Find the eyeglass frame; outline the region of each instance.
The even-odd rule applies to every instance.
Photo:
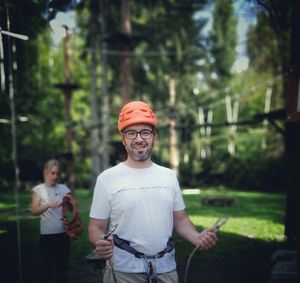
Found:
[[[130,140],[135,140],[139,134],[140,136],[143,140],[145,140],[152,138],[155,134],[155,131],[154,130],[146,129],[142,129],[141,131],[137,131],[132,129],[125,131],[124,129],[123,133],[126,138]],[[128,132],[135,132],[135,136],[136,137],[132,138],[127,137],[126,133]],[[144,131],[144,132],[146,131],[150,133],[152,134],[147,138],[144,138],[141,133]]]

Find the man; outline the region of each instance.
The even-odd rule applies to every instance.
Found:
[[[188,241],[203,251],[215,245],[217,240],[215,228],[206,229],[200,233],[188,218],[177,178],[174,172],[167,168],[158,165],[151,161],[151,152],[155,144],[157,123],[156,117],[149,105],[141,101],[134,101],[125,105],[120,112],[118,123],[118,128],[122,138],[122,142],[127,152],[127,160],[101,173],[97,180],[90,212],[89,233],[89,238],[102,258],[106,259],[108,264],[104,273],[104,283],[126,283],[151,282],[178,283],[176,268],[174,244],[171,239],[173,228],[179,236]],[[105,235],[105,232],[115,229],[112,235]]]

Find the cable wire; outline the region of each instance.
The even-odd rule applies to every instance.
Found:
[[[183,283],[186,283],[187,281],[188,271],[190,266],[191,260],[195,253],[199,248],[197,245],[190,254],[187,262],[184,275],[184,279]]]
[[[183,283],[185,283],[187,282],[187,278],[190,265],[192,258],[196,252],[198,249],[199,251],[199,246],[196,246],[192,251],[190,254],[188,259],[187,262],[184,275],[184,279]],[[218,230],[228,221],[229,216],[225,215],[219,217],[215,223],[212,227]]]

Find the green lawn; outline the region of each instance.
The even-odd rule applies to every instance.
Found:
[[[191,219],[199,229],[210,227],[220,215],[228,215],[230,220],[222,227],[218,234],[218,244],[211,250],[204,252],[197,252],[191,262],[188,282],[213,282],[217,283],[236,282],[246,283],[255,282],[268,282],[271,265],[270,257],[275,250],[283,247],[285,197],[282,193],[269,193],[251,192],[227,189],[204,188],[197,194],[184,194],[185,203]],[[31,197],[31,192],[23,192],[19,194],[18,218],[16,214],[16,201],[14,193],[0,192],[0,227],[1,265],[11,278],[9,282],[18,282],[18,274],[22,271],[23,282],[33,283],[37,281],[39,273],[38,247],[39,227],[39,218],[31,216],[29,212]],[[84,234],[72,243],[71,271],[73,275],[72,282],[85,282],[84,277],[94,273],[88,265],[85,260],[86,255],[91,252],[93,248],[88,241],[85,228]],[[191,245],[174,236],[177,241],[177,257],[179,276],[183,279],[183,273],[188,256],[193,249]],[[80,189],[75,192],[79,203],[80,214],[86,229],[87,227],[89,209],[91,201],[91,196],[87,190]],[[202,199],[208,196],[230,197],[234,199],[233,206],[209,206],[202,204]],[[21,251],[21,257],[18,256],[18,246]],[[21,270],[17,263],[21,262]]]

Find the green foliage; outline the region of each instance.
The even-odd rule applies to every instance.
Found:
[[[193,18],[194,13],[205,4],[205,1],[200,1],[196,6],[190,1],[185,2],[179,1],[160,1],[149,7],[143,5],[139,9],[145,11],[140,13],[141,17],[133,17],[132,28],[142,39],[140,43],[134,51],[137,56],[134,61],[133,75],[134,81],[134,88],[133,92],[137,97],[142,98],[146,97],[158,108],[162,107],[169,101],[169,81],[172,77],[176,79],[176,89],[178,97],[178,101],[186,101],[195,81],[195,77],[190,75],[199,69],[197,62],[205,55],[203,49],[197,47],[198,37],[201,27]]]
[[[235,60],[235,49],[237,40],[237,36],[236,29],[237,21],[234,15],[234,11],[233,4],[232,0],[223,0],[219,1],[215,1],[214,6],[213,17],[212,46],[211,50],[214,60],[213,67],[212,71],[216,73],[219,79],[219,85],[222,86],[227,85],[221,82],[231,77],[231,68]]]
[[[46,46],[49,41],[49,34],[45,31],[46,23],[42,16],[43,8],[43,3],[35,1],[26,1],[26,3],[15,3],[15,1],[1,1],[0,10],[1,27],[4,31],[9,29],[13,32],[23,34],[28,36],[30,40],[26,41],[3,35],[4,71],[5,84],[5,91],[0,96],[0,108],[1,118],[11,120],[11,111],[12,99],[14,99],[16,116],[17,138],[17,147],[19,151],[19,161],[22,166],[25,165],[21,172],[22,178],[33,177],[31,174],[23,175],[30,164],[35,161],[35,157],[41,157],[38,153],[42,148],[44,152],[50,147],[43,144],[41,129],[47,131],[47,127],[41,127],[41,125],[48,125],[46,116],[44,121],[42,117],[34,118],[40,110],[43,114],[48,112],[41,106],[40,102],[49,88],[49,67],[46,72],[43,64],[39,64],[39,59],[44,56],[44,51],[39,49],[39,39],[38,35],[43,32],[43,41]],[[3,149],[0,155],[0,167],[6,177],[6,181],[13,181],[14,175],[11,161],[12,157],[12,147],[13,141],[11,130],[11,124],[0,124],[0,126],[5,138],[0,140],[0,148]],[[12,85],[9,85],[9,70],[11,70],[12,80]],[[21,122],[19,117],[24,117],[28,118],[28,122]],[[33,145],[32,137],[36,138],[35,142]],[[29,170],[33,174],[36,168]],[[15,53],[10,49],[14,46]],[[50,48],[44,48],[45,52]],[[10,99],[12,93],[15,95]]]
[[[278,75],[279,55],[286,56],[288,48],[278,48],[279,44],[263,16],[259,14],[257,26],[251,29],[248,45],[251,67],[243,73],[231,73],[230,69],[234,59],[236,38],[236,20],[234,16],[232,1],[214,1],[214,24],[212,37],[207,38],[202,33],[205,21],[195,15],[205,8],[207,1],[169,1],[131,2],[132,41],[129,49],[132,53],[133,99],[142,99],[151,103],[157,114],[160,126],[157,143],[153,153],[154,161],[169,167],[168,130],[169,119],[173,114],[177,117],[180,154],[180,177],[186,186],[223,182],[241,187],[267,189],[274,187],[281,172],[283,149],[283,138],[269,125],[261,124],[238,126],[236,136],[236,156],[232,157],[227,154],[228,140],[232,138],[227,131],[224,95],[231,95],[232,103],[236,100],[240,102],[239,120],[252,120],[255,115],[264,112],[265,95],[268,87],[272,87],[271,111],[284,107],[282,78]],[[17,116],[28,116],[28,123],[17,122],[17,146],[22,188],[31,183],[41,180],[41,169],[46,158],[55,157],[65,163],[66,140],[65,103],[63,93],[53,85],[63,82],[63,70],[64,66],[62,42],[54,43],[44,13],[44,1],[31,1],[19,5],[7,0],[12,30],[29,35],[29,41],[15,40],[16,48],[15,58],[18,68],[14,70],[14,90]],[[120,93],[121,85],[120,63],[125,46],[119,36],[116,41],[107,40],[121,33],[121,7],[119,2],[102,1],[103,11],[99,1],[84,1],[76,9],[78,27],[72,41],[73,82],[81,86],[73,93],[72,108],[73,149],[75,157],[75,169],[77,186],[90,184],[91,152],[90,131],[94,125],[91,116],[91,62],[96,59],[97,71],[99,114],[102,106],[102,39],[106,40],[108,55],[107,86],[110,108],[110,155],[112,165],[120,160],[121,150],[120,137],[116,130],[116,118],[122,102]],[[10,124],[0,124],[1,134],[4,138],[0,140],[0,187],[8,187],[14,179],[14,169],[11,161],[12,141]],[[200,134],[198,108],[202,106],[206,114],[209,109],[213,111],[212,137],[206,138]],[[7,92],[0,95],[0,105],[1,119],[10,119],[10,100]],[[176,111],[169,109],[169,78],[176,78]],[[211,158],[203,159],[200,152],[207,144],[211,144]],[[103,12],[106,25],[106,35],[101,34],[100,12]],[[1,25],[5,30],[6,22],[5,9],[1,1]],[[267,136],[268,148],[262,151],[261,142]],[[211,71],[218,74],[217,80],[212,80]],[[284,128],[283,123],[277,121],[278,126]],[[7,59],[7,47],[5,42],[5,57]],[[98,127],[101,133],[102,125],[101,121]]]
[[[208,184],[233,186],[248,189],[253,189],[265,191],[281,191],[285,190],[285,178],[282,142],[282,136],[274,131],[270,126],[264,129],[258,128],[253,128],[246,132],[243,127],[239,127],[235,137],[236,152],[234,156],[230,155],[227,150],[229,136],[225,130],[217,135],[208,139],[211,149],[211,156],[206,158],[201,158],[200,150],[206,140],[201,139],[194,143],[189,145],[187,152],[190,154],[189,161],[181,163],[180,177],[183,184],[191,187]],[[266,141],[266,148],[262,147]]]
[[[271,27],[265,14],[261,13],[257,15],[257,25],[253,26],[249,29],[248,36],[247,52],[249,57],[250,63],[258,72],[269,70],[278,72],[280,65],[280,52],[278,48],[278,43],[274,31]],[[257,46],[261,46],[261,48],[256,48]]]

